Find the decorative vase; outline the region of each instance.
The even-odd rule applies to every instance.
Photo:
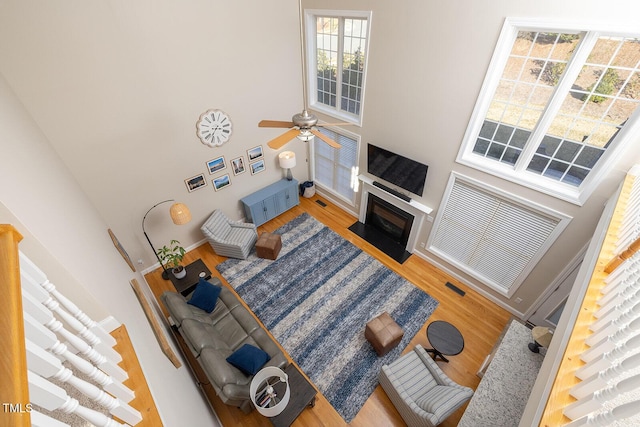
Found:
[[[182,266],[178,266],[180,267],[174,268],[173,267],[172,272],[177,279],[181,279],[185,277],[187,273],[186,272],[186,268]]]

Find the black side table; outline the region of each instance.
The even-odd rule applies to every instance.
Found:
[[[439,356],[445,363],[450,361],[444,356],[447,355],[452,356],[461,353],[464,347],[464,338],[458,329],[451,324],[445,321],[433,321],[427,328],[426,335],[433,349],[426,349],[427,352],[431,353],[434,360]]]
[[[181,279],[176,278],[170,270],[169,277],[177,291],[186,297],[190,293],[192,292],[199,281],[200,277],[203,277],[207,280],[211,278],[211,273],[210,271],[201,259],[197,259],[197,260],[186,266],[185,267],[187,275]],[[200,275],[204,272],[204,276]]]
[[[315,403],[316,390],[306,379],[294,364],[290,363],[284,370],[288,377],[290,389],[290,399],[288,404],[284,410],[279,415],[270,418],[271,423],[276,427],[285,427],[290,426],[306,407],[313,407]]]

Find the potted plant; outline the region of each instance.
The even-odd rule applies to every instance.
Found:
[[[171,240],[169,246],[164,246],[157,251],[157,255],[165,266],[165,268],[170,268],[177,279],[180,279],[186,276],[186,271],[185,267],[181,265],[181,261],[182,261],[186,252],[184,248],[180,246],[180,242],[176,240]]]

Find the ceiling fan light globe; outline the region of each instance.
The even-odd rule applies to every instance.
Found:
[[[301,130],[299,134],[295,137],[298,139],[304,142],[307,142],[311,140],[315,136],[308,130]]]

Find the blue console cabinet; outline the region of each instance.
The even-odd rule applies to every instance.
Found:
[[[261,225],[264,223],[299,204],[298,189],[298,181],[294,179],[290,181],[283,179],[241,199],[247,220],[252,222],[257,226]]]

